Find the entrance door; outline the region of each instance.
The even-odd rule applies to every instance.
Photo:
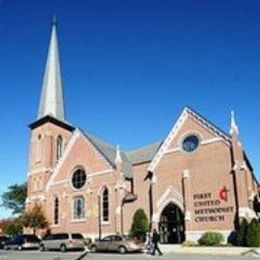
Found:
[[[161,243],[166,244],[179,244],[183,242],[185,238],[184,233],[184,216],[182,212],[175,204],[171,203],[166,206],[161,215],[159,225],[159,230],[161,239]]]

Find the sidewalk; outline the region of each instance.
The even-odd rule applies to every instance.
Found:
[[[184,254],[188,254],[209,255],[230,256],[236,256],[255,254],[259,254],[260,257],[260,250],[258,249],[242,247],[183,247],[180,245],[160,245],[160,247],[163,253],[167,254],[171,253]]]

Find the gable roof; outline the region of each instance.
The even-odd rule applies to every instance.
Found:
[[[133,174],[132,167],[134,165],[152,161],[152,160],[156,154],[162,143],[163,142],[158,142],[153,144],[130,151],[127,152],[121,149],[120,152],[121,157],[122,161],[122,166],[124,175],[127,179],[131,179],[133,178]],[[115,163],[116,153],[116,146],[110,144],[100,139],[93,135],[86,132],[81,131],[84,135],[104,157],[109,163],[112,167],[116,167]]]
[[[154,157],[163,142],[159,142],[149,145],[127,152],[127,156],[128,156],[132,164],[138,164],[146,162],[150,162]]]
[[[114,146],[105,142],[102,140],[86,132],[85,132],[81,131],[84,135],[104,157],[114,168],[116,167],[115,163],[116,153],[116,146]],[[124,151],[120,150],[120,154],[122,159],[122,165],[124,176],[128,179],[132,179],[133,177],[132,168],[132,164],[127,155]]]
[[[83,134],[91,143],[105,158],[112,166],[115,166],[114,161],[116,154],[116,148],[110,144],[109,144],[98,138],[84,131],[82,131]]]
[[[158,163],[174,138],[177,134],[179,130],[182,126],[188,116],[195,120],[197,122],[205,128],[214,135],[220,137],[226,144],[230,145],[230,141],[231,137],[222,130],[209,121],[194,110],[188,107],[185,107],[181,114],[168,134],[166,138],[155,155],[148,168],[148,171],[154,171]]]
[[[201,123],[205,125],[211,132],[213,132],[218,135],[222,137],[227,141],[230,141],[231,138],[232,137],[223,130],[217,126],[209,120],[207,119],[199,113],[191,108],[187,106],[186,106],[183,111],[183,112],[187,111],[186,112]]]
[[[187,116],[191,117],[204,127],[208,129],[213,134],[222,138],[225,142],[230,143],[230,136],[211,122],[189,107],[185,107],[181,114],[168,135],[164,141],[159,142],[135,149],[127,152],[120,150],[120,154],[122,159],[123,165],[123,169],[125,177],[129,179],[133,178],[132,166],[135,165],[147,162],[151,162],[149,166],[148,170],[152,171],[155,166],[161,158],[163,152],[169,144],[169,140],[172,140],[177,131],[180,127],[184,121]],[[82,131],[84,135],[95,147],[114,168],[115,166],[116,148],[117,147],[107,143],[91,134]]]

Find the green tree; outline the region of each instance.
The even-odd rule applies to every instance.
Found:
[[[8,191],[4,192],[1,197],[2,199],[2,205],[0,206],[4,206],[4,207],[12,210],[12,214],[19,214],[23,213],[25,206],[25,202],[27,195],[27,183],[22,183],[24,184],[15,184],[8,187]]]
[[[252,219],[248,227],[247,231],[245,235],[245,241],[247,246],[252,247],[260,247],[260,223],[256,219]]]
[[[22,222],[24,226],[29,228],[33,229],[33,233],[35,234],[36,230],[39,229],[43,229],[48,227],[48,223],[46,218],[43,212],[41,207],[39,205],[35,205],[33,209],[30,211],[24,213],[22,217]]]
[[[146,232],[148,232],[149,225],[147,216],[146,215],[143,209],[138,209],[135,213],[133,217],[133,221],[131,229],[131,235],[139,238],[143,238],[144,239],[146,235]]]
[[[2,229],[3,233],[8,235],[11,236],[15,236],[22,233],[23,231],[23,226],[21,220],[18,218],[7,222],[6,223],[3,227]]]

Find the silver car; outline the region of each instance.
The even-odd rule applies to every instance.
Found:
[[[55,234],[49,234],[43,237],[39,247],[40,251],[51,250],[60,250],[61,252],[65,252],[68,250],[81,249],[85,249],[84,239],[81,233],[57,233]]]
[[[104,251],[111,252],[118,252],[122,254],[129,252],[139,252],[143,251],[141,246],[136,244],[133,240],[117,235],[111,235],[105,237],[99,241],[97,241],[93,243],[89,246],[89,248],[92,253]]]

